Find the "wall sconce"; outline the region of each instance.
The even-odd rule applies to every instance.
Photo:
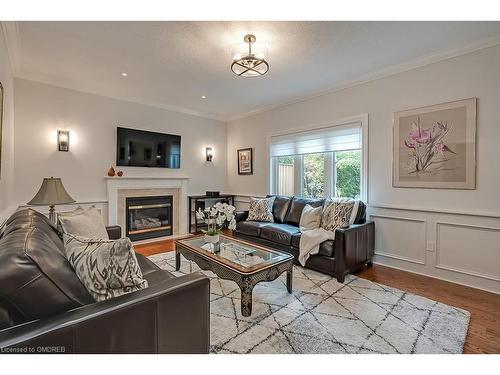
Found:
[[[58,151],[62,151],[67,152],[69,151],[69,131],[67,130],[58,130],[57,133],[57,137]]]
[[[213,151],[212,147],[206,147],[206,161],[208,162],[212,162],[213,155]]]

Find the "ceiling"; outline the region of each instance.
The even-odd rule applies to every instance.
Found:
[[[228,121],[252,113],[350,84],[354,82],[374,78],[482,47],[500,43],[500,22],[18,22],[7,29],[16,31],[8,36],[9,52],[15,51],[15,76],[83,91],[137,102]],[[256,48],[266,51],[270,69],[266,75],[256,78],[243,78],[235,76],[230,69],[230,64],[246,33],[254,33],[257,37]]]

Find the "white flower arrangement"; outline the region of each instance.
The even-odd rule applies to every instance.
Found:
[[[202,232],[210,236],[216,235],[222,233],[222,227],[227,221],[228,225],[228,228],[232,230],[236,229],[236,221],[234,213],[235,207],[226,203],[217,202],[214,206],[208,207],[202,211],[201,208],[196,211],[196,216],[198,220],[203,220],[208,226],[206,231],[202,229]]]

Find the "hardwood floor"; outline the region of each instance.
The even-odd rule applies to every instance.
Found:
[[[464,349],[464,353],[500,353],[500,295],[428,277],[375,264],[371,267],[359,272],[357,276],[418,295],[453,306],[465,309],[471,313],[471,319]],[[174,239],[135,246],[137,252],[147,256],[155,254],[174,250]]]

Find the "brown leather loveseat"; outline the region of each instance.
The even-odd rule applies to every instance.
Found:
[[[159,268],[144,256],[137,254],[137,258],[142,271],[149,284],[148,288],[99,303],[94,302],[66,259],[62,240],[57,230],[53,227],[45,216],[31,209],[15,212],[0,228],[0,353],[209,353],[210,332],[209,279],[200,273],[177,277]],[[113,239],[120,237],[120,232],[115,226],[107,231]]]

